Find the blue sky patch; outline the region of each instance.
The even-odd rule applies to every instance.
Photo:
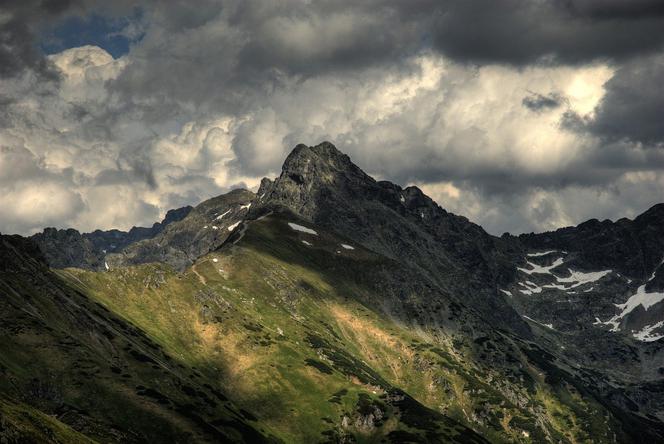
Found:
[[[69,17],[44,33],[39,45],[46,54],[54,54],[70,48],[88,45],[94,45],[102,48],[116,58],[128,53],[131,44],[141,39],[143,35],[129,36],[123,32],[131,23],[139,21],[143,14],[137,8],[131,16],[110,18],[94,14],[83,17]]]

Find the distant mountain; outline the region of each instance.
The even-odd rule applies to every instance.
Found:
[[[116,230],[103,231],[99,230],[89,233],[80,233],[74,229],[59,230],[55,228],[47,228],[41,233],[36,234],[30,237],[39,247],[51,267],[57,268],[76,267],[95,270],[101,270],[105,268],[104,261],[106,254],[121,250],[131,244],[146,239],[152,238],[160,233],[170,224],[184,219],[191,211],[193,207],[188,206],[168,211],[162,223],[156,222],[151,228],[139,227],[134,227],[127,232]]]
[[[576,333],[599,329],[625,333],[641,342],[655,342],[664,337],[664,296],[664,204],[658,204],[633,220],[621,219],[616,222],[591,220],[574,227],[565,228],[549,233],[520,235],[518,240],[532,250],[522,268],[518,268],[520,277],[511,287],[510,294],[518,299],[523,307],[537,319],[567,333]],[[658,369],[647,367],[652,376],[659,373]]]
[[[549,233],[494,237],[463,217],[447,212],[419,190],[372,179],[329,142],[312,147],[298,144],[286,160],[279,178],[263,180],[257,194],[240,189],[177,212],[152,228],[119,235],[48,230],[30,239],[2,235],[0,271],[0,364],[0,438],[6,441],[113,442],[505,442],[664,442],[664,205],[656,206],[634,220],[594,221]]]

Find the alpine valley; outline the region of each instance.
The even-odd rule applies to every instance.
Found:
[[[191,442],[298,443],[664,443],[664,204],[656,205],[633,220],[593,221],[543,234],[492,236],[465,218],[445,211],[417,188],[372,179],[328,142],[312,147],[297,145],[275,180],[264,179],[257,193],[238,189],[191,207],[173,210],[152,227],[87,233],[49,228],[29,238],[2,235],[0,248],[0,443],[187,443]]]

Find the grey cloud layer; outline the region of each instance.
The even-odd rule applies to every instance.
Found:
[[[365,1],[328,0],[304,4],[298,0],[262,1],[142,2],[141,22],[131,23],[124,33],[145,35],[125,56],[115,61],[100,48],[88,47],[46,57],[34,50],[39,31],[68,16],[93,12],[116,16],[129,13],[135,2],[117,2],[111,7],[93,0],[4,2],[0,8],[0,87],[0,171],[4,172],[1,204],[20,207],[21,199],[40,202],[42,188],[59,198],[59,209],[30,212],[28,207],[0,218],[0,231],[30,232],[47,224],[93,229],[149,224],[171,207],[194,203],[240,184],[252,187],[262,175],[275,174],[289,149],[296,144],[331,140],[369,172],[396,182],[420,184],[445,206],[486,225],[491,232],[548,229],[595,215],[629,216],[662,199],[664,159],[662,155],[664,100],[661,86],[664,12],[660,1],[531,0]]]
[[[618,0],[554,0],[546,1],[512,0],[495,1],[491,0],[453,0],[445,2],[435,26],[434,37],[436,46],[446,54],[457,59],[475,62],[495,62],[522,65],[538,62],[583,64],[595,59],[604,58],[620,60],[661,50],[664,42],[664,8],[659,0],[622,1]]]

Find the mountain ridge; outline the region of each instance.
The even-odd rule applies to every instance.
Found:
[[[7,356],[18,356],[14,344],[23,344],[22,328],[46,337],[67,338],[60,326],[50,299],[74,301],[96,320],[81,323],[94,337],[104,337],[104,319],[119,316],[126,324],[121,329],[141,337],[141,349],[114,354],[115,368],[141,382],[129,399],[145,400],[146,394],[167,410],[186,402],[209,404],[204,417],[193,418],[184,411],[167,414],[174,434],[207,443],[212,433],[258,433],[266,439],[306,442],[379,442],[484,442],[575,442],[587,440],[633,442],[664,439],[664,297],[657,299],[664,280],[664,218],[659,204],[633,220],[592,221],[547,233],[495,237],[464,217],[447,212],[416,187],[405,187],[371,178],[328,141],[315,146],[298,145],[287,158],[277,179],[263,179],[257,193],[238,189],[184,211],[156,232],[88,264],[81,254],[75,267],[58,267],[34,240],[4,236],[0,282],[13,296],[0,327],[8,335]],[[181,392],[178,383],[143,378],[152,361],[164,362],[165,369],[202,374],[196,390]],[[228,412],[240,422],[233,427],[209,401],[217,391],[228,399]],[[11,408],[34,408],[34,400],[21,398],[22,390],[0,388],[12,392]],[[14,361],[0,358],[0,369],[27,386]],[[101,357],[118,346],[101,348],[81,331],[75,336]],[[113,380],[114,370],[98,370],[92,381],[112,381],[127,390],[126,382]],[[291,427],[277,418],[286,405],[298,414]],[[85,429],[45,406],[39,407],[80,431]],[[35,270],[44,284],[37,293],[29,275]],[[25,319],[26,312],[49,328],[35,327]],[[91,417],[107,422],[108,413],[95,409]],[[142,429],[143,436],[156,436],[154,430]],[[129,423],[124,421],[119,429],[124,437]],[[239,365],[249,376],[233,371]],[[13,425],[17,417],[4,413]],[[92,427],[80,414],[77,420]],[[23,313],[15,323],[12,313]]]

